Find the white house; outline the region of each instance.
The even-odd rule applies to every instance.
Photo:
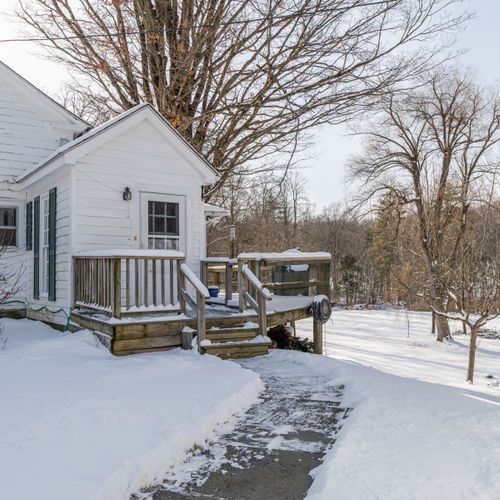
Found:
[[[72,303],[72,255],[88,250],[125,249],[170,249],[182,251],[190,268],[197,270],[206,248],[205,211],[214,212],[214,207],[205,206],[201,197],[202,186],[213,184],[218,176],[217,171],[185,141],[154,108],[147,104],[138,105],[98,127],[94,128],[61,106],[0,61],[0,242],[7,248],[1,260],[12,269],[22,269],[22,288],[17,298],[26,303],[28,316],[58,323],[65,322],[64,314],[47,312],[61,309],[68,314]]]
[[[268,327],[298,320],[321,312],[313,295],[329,295],[330,254],[240,254],[237,259],[206,257],[206,218],[224,215],[224,209],[203,204],[202,187],[217,182],[218,172],[181,137],[155,109],[147,104],[140,104],[95,128],[65,109],[9,68],[0,62],[0,248],[0,277],[20,278],[17,295],[13,298],[28,317],[56,324],[92,329],[114,354],[126,354],[191,345],[190,335],[196,334],[200,351],[224,357],[244,357],[266,354],[271,343],[267,336]],[[276,266],[287,267],[301,265],[306,271],[301,284],[272,278]],[[215,266],[224,278],[222,298],[211,297],[208,290],[210,266]],[[289,295],[290,287],[310,291],[305,297],[273,297],[269,289]],[[321,352],[320,314],[314,323],[315,351]],[[233,296],[236,269],[238,295]]]

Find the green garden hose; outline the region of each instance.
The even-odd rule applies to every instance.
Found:
[[[61,312],[63,312],[66,316],[66,322],[63,329],[64,332],[68,331],[69,327],[69,325],[71,322],[71,316],[64,308],[60,308],[56,310],[52,310],[45,306],[45,305],[38,308],[33,308],[31,309],[35,312],[45,312],[43,311],[53,314],[57,314]],[[17,303],[22,304],[26,307],[26,303],[24,301],[16,300],[12,300],[8,301],[2,303],[4,304],[12,304]]]

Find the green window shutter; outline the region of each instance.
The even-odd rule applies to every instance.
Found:
[[[48,298],[51,302],[56,300],[56,220],[57,198],[57,188],[54,188],[49,191],[49,216],[48,239],[48,294]]]
[[[34,257],[33,276],[33,296],[35,300],[40,298],[39,282],[40,272],[40,257],[39,253],[40,249],[40,197],[36,197],[34,200],[33,211],[33,253]]]
[[[32,250],[33,245],[32,238],[32,219],[33,204],[31,201],[26,203],[26,225],[25,223],[26,228],[26,250],[28,251]]]

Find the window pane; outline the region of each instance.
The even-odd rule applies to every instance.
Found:
[[[157,216],[155,217],[154,234],[165,234],[165,218],[162,216],[159,217]]]
[[[167,249],[170,250],[178,250],[179,248],[179,241],[176,239],[167,239]]]
[[[173,234],[178,235],[178,219],[176,218],[168,218],[167,221],[167,234]]]
[[[15,227],[16,225],[16,209],[14,208],[0,208],[0,225],[2,226],[6,226]]]
[[[154,212],[154,202],[152,201],[148,201],[148,215],[152,215]]]
[[[154,241],[154,239],[152,238],[148,238],[148,249],[153,249]]]
[[[177,217],[178,215],[178,210],[179,204],[177,203],[166,203],[167,209],[167,215]]]
[[[155,241],[155,249],[165,249],[165,240],[162,238],[156,238]]]
[[[16,244],[16,229],[0,229],[0,246],[15,246]]]
[[[154,202],[155,204],[155,215],[165,215],[165,207],[166,203],[164,202]]]
[[[148,218],[148,233],[153,233],[154,231],[154,217],[151,215],[149,215]]]

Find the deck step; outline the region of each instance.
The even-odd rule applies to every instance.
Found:
[[[257,342],[250,342],[234,342],[230,343],[228,342],[214,343],[210,345],[203,346],[203,352],[217,356],[223,359],[230,359],[245,358],[264,355],[268,354],[268,350],[271,345],[271,341]]]
[[[211,341],[215,342],[232,341],[230,342],[239,341],[245,341],[253,339],[259,335],[259,327],[249,327],[242,325],[234,327],[226,328],[211,328],[206,330],[206,338]]]

